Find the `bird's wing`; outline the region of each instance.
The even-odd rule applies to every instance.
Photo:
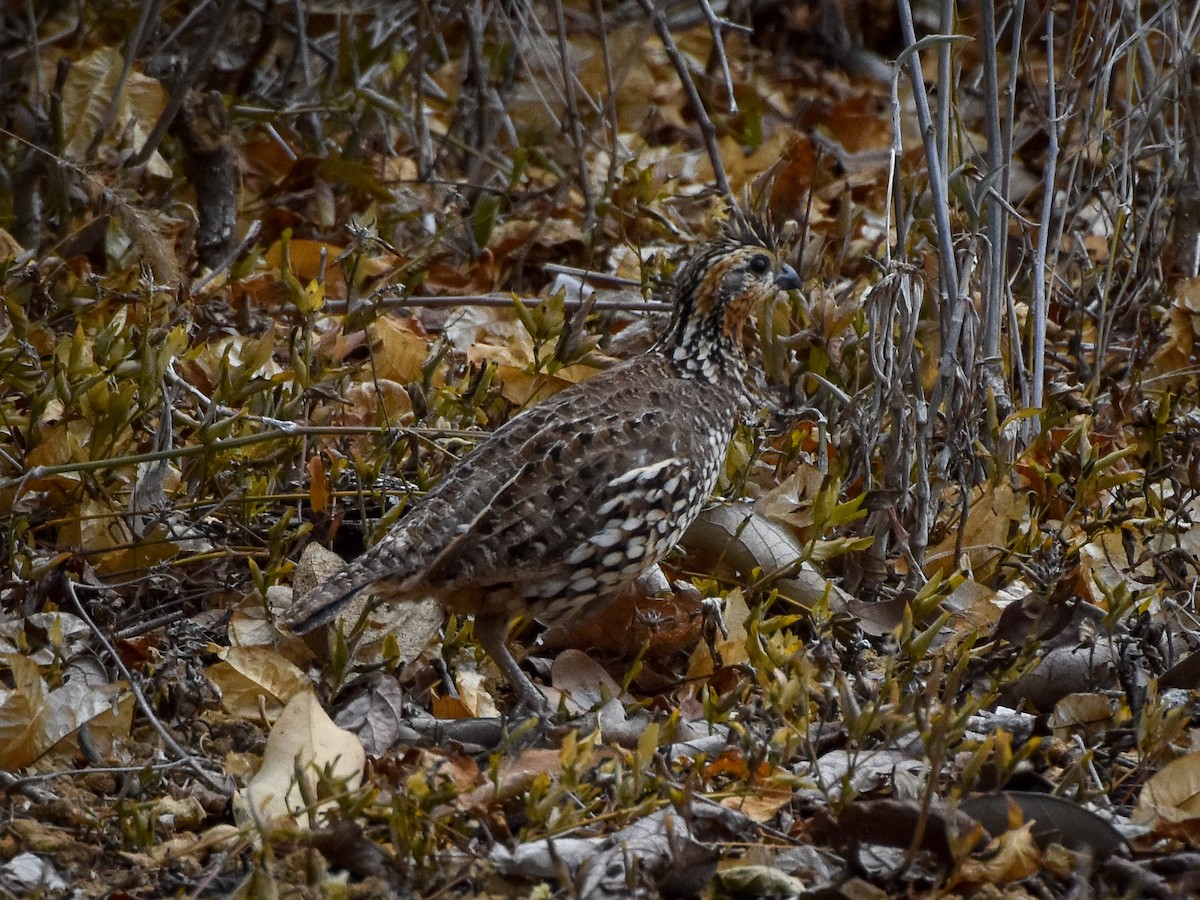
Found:
[[[460,523],[456,533],[431,562],[419,581],[433,592],[545,579],[570,581],[574,572],[585,570],[591,557],[620,549],[618,543],[637,530],[639,517],[656,508],[671,514],[676,498],[695,486],[703,448],[695,447],[697,430],[671,420],[685,411],[670,404],[641,404],[636,401],[646,385],[627,380],[613,393],[592,391],[588,397],[600,399],[572,409],[528,434],[519,445],[508,441],[497,447],[481,447],[473,462],[476,467],[511,472],[476,509],[473,519]],[[723,427],[731,427],[732,412],[708,409],[695,413],[707,419],[724,420]],[[688,398],[676,395],[677,404]]]

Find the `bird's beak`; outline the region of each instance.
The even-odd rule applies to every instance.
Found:
[[[800,289],[801,283],[797,273],[793,267],[789,264],[783,263],[778,270],[774,283],[776,287],[785,290]]]

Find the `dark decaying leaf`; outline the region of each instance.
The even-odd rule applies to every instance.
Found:
[[[898,848],[916,847],[932,853],[945,865],[953,864],[963,850],[970,850],[983,840],[982,830],[976,821],[960,811],[952,815],[939,802],[924,810],[919,802],[902,800],[863,800],[847,804],[835,817],[822,815],[816,823],[819,833],[845,847],[852,847],[861,844],[876,844]]]
[[[395,861],[379,844],[364,834],[362,827],[355,822],[337,821],[326,828],[314,831],[309,838],[310,846],[319,851],[337,868],[346,870],[358,877],[377,877],[391,881],[396,879],[398,873]]]
[[[1200,687],[1200,650],[1186,656],[1161,675],[1158,680],[1160,689],[1179,688],[1191,690]]]
[[[1016,791],[1007,791],[966,799],[959,804],[959,811],[976,819],[994,838],[1009,830],[1010,806],[1015,805],[1020,811],[1024,821],[1033,823],[1033,835],[1039,846],[1044,848],[1052,844],[1060,844],[1074,850],[1089,852],[1095,859],[1104,859],[1126,845],[1124,837],[1107,821],[1096,814],[1069,800],[1051,795]]]
[[[403,691],[395,678],[387,674],[377,674],[368,681],[360,694],[342,708],[334,718],[335,724],[356,734],[369,758],[377,758],[396,744],[404,733]]]

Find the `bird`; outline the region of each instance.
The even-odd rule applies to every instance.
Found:
[[[453,465],[446,475],[375,545],[295,601],[284,612],[284,623],[292,633],[305,634],[328,622],[362,589],[380,583],[373,596],[404,600],[433,596],[452,613],[474,617],[474,635],[508,682],[522,713],[549,714],[547,701],[518,664],[507,644],[514,620],[529,616],[546,626],[584,618],[601,608],[669,554],[709,499],[717,483],[735,428],[749,364],[743,342],[743,325],[761,301],[801,286],[796,270],[782,258],[769,222],[742,214],[731,219],[714,239],[698,242],[669,285],[673,309],[667,326],[648,350],[572,386],[514,416]]]

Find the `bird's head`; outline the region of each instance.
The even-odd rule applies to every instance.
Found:
[[[761,225],[744,221],[703,245],[676,272],[673,292],[674,306],[671,323],[656,345],[688,374],[714,380],[732,369],[741,370],[744,366],[741,338],[742,327],[753,309],[779,291],[800,288],[800,282],[795,269],[780,258],[770,231]]]

